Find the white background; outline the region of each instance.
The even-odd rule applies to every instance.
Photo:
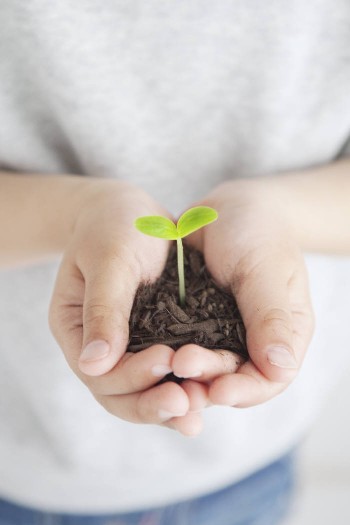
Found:
[[[350,370],[329,397],[322,413],[306,439],[301,451],[300,476],[297,501],[290,517],[283,525],[350,525]]]

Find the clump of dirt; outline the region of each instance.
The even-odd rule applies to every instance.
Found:
[[[128,351],[137,352],[157,343],[167,344],[175,350],[187,343],[194,343],[209,349],[225,349],[236,353],[244,360],[248,359],[245,328],[235,300],[230,291],[218,287],[206,268],[204,259],[201,253],[185,245],[184,250],[186,293],[186,303],[184,307],[179,306],[178,293],[178,284],[176,246],[172,245],[165,268],[161,276],[155,283],[141,286],[136,295],[130,318],[130,336]]]

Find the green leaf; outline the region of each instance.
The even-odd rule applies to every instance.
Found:
[[[208,224],[216,220],[219,214],[212,208],[205,206],[198,206],[188,210],[182,214],[177,223],[177,229],[180,239],[190,234]]]
[[[175,224],[169,219],[165,217],[159,216],[145,216],[136,219],[134,224],[137,229],[141,232],[147,235],[160,238],[171,240],[176,240],[179,236]]]

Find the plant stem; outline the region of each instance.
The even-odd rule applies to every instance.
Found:
[[[181,307],[185,306],[185,289],[184,268],[183,245],[181,238],[177,238],[177,260],[178,266],[179,288],[179,297]]]

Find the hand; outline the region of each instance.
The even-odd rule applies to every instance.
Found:
[[[78,211],[70,242],[66,248],[58,274],[51,303],[49,319],[51,329],[73,371],[86,385],[100,404],[109,412],[125,420],[137,423],[152,423],[170,426],[185,434],[196,434],[202,425],[199,414],[187,412],[199,408],[196,392],[201,392],[201,386],[189,381],[182,386],[170,382],[156,385],[170,371],[174,350],[164,345],[155,345],[137,354],[127,353],[129,315],[137,288],[141,282],[154,281],[160,274],[166,261],[168,243],[162,240],[144,236],[133,227],[135,217],[146,215],[167,215],[163,208],[141,190],[128,184],[114,181],[95,180],[87,183],[86,194]],[[187,389],[193,400],[188,399]]]
[[[204,253],[207,266],[214,278],[221,286],[230,288],[236,299],[247,331],[247,343],[250,359],[237,368],[237,357],[228,351],[214,352],[195,345],[187,345],[178,350],[174,357],[172,366],[175,374],[182,377],[194,378],[206,386],[207,403],[240,407],[247,407],[264,402],[283,391],[295,377],[301,365],[313,332],[313,314],[309,295],[307,274],[300,249],[283,211],[283,202],[279,201],[270,181],[230,181],[218,187],[205,199],[198,204],[213,206],[219,213],[218,221],[197,232],[189,238],[189,242]]]

